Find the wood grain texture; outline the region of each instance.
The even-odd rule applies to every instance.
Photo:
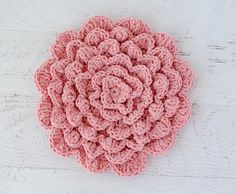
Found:
[[[235,1],[205,0],[201,2],[194,0],[185,1],[181,0],[170,1],[150,0],[126,0],[110,1],[106,0],[94,1],[88,0],[84,1],[72,0],[63,1],[53,0],[42,1],[18,0],[0,0],[0,155],[0,194],[56,193],[63,194],[81,193],[86,194],[155,193],[178,194],[182,193],[219,194],[235,193],[235,61]],[[193,106],[192,115],[189,122],[178,134],[175,147],[168,154],[154,158],[149,158],[148,165],[142,174],[133,178],[118,177],[109,172],[101,175],[92,175],[80,168],[74,158],[65,159],[53,153],[48,147],[48,133],[40,127],[35,117],[35,109],[39,96],[33,82],[33,75],[36,68],[49,57],[48,49],[58,33],[68,29],[78,29],[87,18],[94,15],[106,15],[114,19],[122,18],[126,16],[140,18],[150,25],[153,31],[166,31],[176,38],[181,57],[189,62],[195,74],[195,85],[189,96]]]

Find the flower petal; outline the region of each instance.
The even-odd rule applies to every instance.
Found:
[[[176,94],[180,89],[182,85],[182,79],[179,73],[180,72],[175,71],[174,69],[168,68],[163,68],[160,70],[162,70],[164,75],[166,76],[169,81],[169,88],[167,94],[168,96],[172,96],[176,95]]]
[[[100,111],[100,115],[105,119],[112,122],[118,121],[122,119],[123,117],[124,116],[120,113],[118,112],[120,111],[114,110],[103,109],[101,110]]]
[[[172,96],[174,97],[169,97],[165,99],[164,104],[164,111],[165,111],[164,115],[167,117],[172,117],[177,111],[179,107],[180,102],[177,96]]]
[[[138,135],[142,135],[146,133],[150,128],[151,124],[149,120],[145,119],[140,119],[136,122],[135,122],[133,126],[132,127],[132,128],[135,134],[136,133]]]
[[[88,63],[88,68],[87,66],[89,73],[94,74],[97,72],[99,72],[103,67],[107,65],[108,58],[106,56],[98,55],[96,56],[95,56],[92,58],[91,59]]]
[[[86,114],[87,116],[89,112],[90,114],[90,104],[88,99],[86,99],[84,95],[78,95],[77,99],[76,99],[75,103],[81,113],[86,116]]]
[[[77,96],[77,93],[75,88],[75,84],[71,81],[67,81],[65,84],[63,89],[62,100],[64,104],[69,105],[67,104],[71,104],[73,105],[75,100]]]
[[[65,72],[65,68],[72,62],[68,59],[63,59],[59,61],[58,61],[51,66],[50,71],[51,76],[54,81],[61,80],[65,80],[65,75],[64,77]]]
[[[133,125],[137,120],[141,118],[141,117],[144,113],[144,109],[143,108],[139,108],[139,109],[134,110],[130,113],[124,116],[123,119],[123,123],[127,125]]]
[[[180,95],[178,96],[180,101],[179,107],[176,113],[175,114],[171,119],[172,119],[172,125],[175,130],[179,130],[178,129],[183,127],[186,123],[187,122],[191,112],[191,106],[189,101],[187,97],[183,95]]]
[[[81,146],[84,140],[83,139],[80,134],[76,128],[72,128],[74,129],[65,129],[63,132],[65,141],[67,144],[69,146],[73,148],[77,148]]]
[[[107,39],[105,40],[99,44],[98,48],[100,53],[100,54],[104,55],[113,56],[118,55],[116,54],[120,53],[120,47],[119,49],[120,43],[115,39]]]
[[[94,29],[87,34],[84,40],[85,43],[90,46],[98,46],[99,44],[100,43],[109,38],[109,33],[103,29],[97,28]]]
[[[130,126],[122,124],[117,124],[113,127],[114,126],[110,126],[107,130],[107,134],[108,132],[109,136],[117,140],[123,140],[127,138],[132,134],[132,130]]]
[[[133,42],[143,51],[144,49],[145,53],[147,51],[151,51],[154,47],[155,40],[154,39],[151,35],[146,33],[141,33],[143,34],[140,34],[137,36],[133,38]]]
[[[77,77],[79,73],[82,73],[83,68],[83,64],[79,63],[81,62],[75,61],[71,63],[66,66],[65,71],[65,78],[66,76],[67,80],[74,81],[76,77]]]
[[[163,104],[161,100],[155,100],[155,103],[151,103],[148,108],[149,118],[151,122],[155,122],[155,121],[159,120],[163,113],[164,109]]]
[[[79,48],[77,51],[75,59],[76,60],[83,64],[87,65],[87,64],[91,58],[97,55],[98,55],[98,49],[94,46],[86,46]]]
[[[81,124],[82,116],[83,116],[82,114],[76,106],[72,105],[67,105],[69,106],[66,106],[65,110],[67,119],[70,124],[74,127],[76,127],[80,125]]]
[[[73,154],[75,150],[69,146],[68,145],[65,141],[63,131],[62,129],[53,129],[50,135],[50,145],[53,151],[63,156],[69,156]]]
[[[164,137],[170,133],[172,129],[171,123],[169,119],[163,116],[162,116],[160,120],[160,121],[155,122],[152,127],[150,131],[149,130],[147,134],[151,139],[156,140],[154,139],[159,139]]]
[[[182,86],[179,92],[179,93],[184,94],[192,87],[193,83],[193,74],[188,64],[185,62],[181,60],[175,60],[173,63],[174,68],[178,71],[182,78]]]
[[[161,66],[161,62],[158,57],[146,54],[141,56],[137,59],[138,63],[139,63],[143,65],[147,66],[150,71],[152,76],[154,76],[160,68]]]
[[[49,95],[52,102],[55,106],[59,106],[63,105],[62,97],[63,87],[63,82],[58,80],[58,81],[53,82],[49,84],[48,89],[48,95]]]
[[[82,148],[80,148],[77,153],[78,155],[78,160],[81,165],[82,166],[87,169],[91,172],[96,173],[100,173],[104,172],[108,169],[110,164],[109,163],[106,158],[105,158],[103,154],[102,154],[97,157],[93,159],[89,159],[86,154],[84,149]]]
[[[137,65],[132,68],[132,73],[133,73],[143,82],[144,86],[150,87],[148,86],[150,86],[152,82],[152,78],[151,73],[149,69],[149,68],[144,65]]]
[[[146,144],[144,148],[145,153],[152,155],[157,155],[161,153],[164,153],[170,149],[174,143],[175,137],[175,132],[173,131],[171,131],[168,135],[163,137],[159,139],[156,139],[152,141],[151,142]]]
[[[107,31],[111,31],[113,29],[114,25],[112,21],[108,18],[104,16],[93,16],[95,17],[91,17],[82,27],[79,33],[82,39],[86,37],[88,33],[92,31],[93,29],[98,28],[103,29]]]
[[[126,145],[126,144],[125,140],[116,140],[110,137],[106,137],[102,136],[99,138],[99,142],[102,148],[106,151],[110,153],[116,153],[121,151]]]
[[[144,33],[150,33],[149,27],[142,21],[138,19],[125,18],[123,19],[118,22],[117,23],[118,26],[121,26],[130,30],[134,35],[138,35]]]
[[[119,54],[118,54],[114,56],[109,58],[109,63],[107,63],[111,66],[114,65],[112,66],[116,65],[123,66],[123,67],[128,69],[129,70],[131,69],[132,65],[132,63],[128,55],[121,53]]]
[[[152,50],[148,52],[147,53],[147,54],[155,56],[157,56],[161,62],[161,66],[164,67],[164,66],[167,67],[171,67],[173,62],[173,56],[169,50],[163,47],[157,47]]]
[[[122,164],[112,164],[111,168],[112,168],[114,172],[115,172],[120,176],[131,176],[139,174],[143,169],[146,163],[147,159],[147,157],[145,153],[141,152],[136,152],[132,157],[131,159]]]
[[[75,79],[75,85],[79,94],[86,95],[86,94],[88,87],[88,83],[89,83],[91,78],[91,74],[87,71],[83,73],[80,73]]]
[[[78,50],[82,47],[86,46],[86,44],[79,39],[77,40],[73,40],[67,43],[66,48],[66,52],[67,58],[73,61],[75,59],[77,51]]]
[[[111,32],[110,34],[112,38],[117,39],[120,43],[126,41],[126,40],[130,40],[133,36],[131,32],[129,32],[131,31],[125,28],[120,26],[116,26]]]
[[[174,39],[172,37],[165,33],[155,33],[154,32],[153,37],[155,41],[155,45],[158,47],[164,47],[168,49],[172,54],[174,56],[176,56],[177,52],[176,44]]]
[[[105,152],[105,156],[108,161],[113,164],[122,164],[126,162],[131,159],[135,152],[133,149],[127,148],[125,148],[119,152],[115,153]]]
[[[52,110],[51,117],[51,123],[53,127],[58,128],[70,128],[71,126],[68,121],[63,107],[59,106],[54,106]]]
[[[140,48],[135,44],[134,43],[131,39],[130,41],[125,41],[127,42],[122,43],[120,48],[122,52],[126,54],[132,59],[136,59],[142,56],[142,52]]]
[[[159,101],[157,100],[164,98],[168,91],[169,86],[169,82],[166,76],[160,73],[157,73],[154,77],[153,87],[155,92],[154,99],[155,97],[155,101]]]
[[[81,135],[84,139],[92,141],[96,141],[97,137],[97,132],[94,128],[90,126],[85,124],[81,124],[78,128],[79,128],[79,131]]]
[[[42,126],[48,129],[52,128],[51,127],[51,123],[50,119],[52,110],[52,103],[49,96],[47,95],[43,95],[41,98],[37,108],[37,116],[39,121]]]
[[[66,31],[62,33],[57,37],[57,38],[55,43],[52,45],[51,50],[52,54],[55,58],[60,60],[61,59],[66,58],[67,55],[66,54],[65,49],[66,51],[66,46],[70,41],[75,40],[80,38],[79,33],[74,31]]]
[[[97,131],[102,131],[106,129],[107,127],[112,126],[112,122],[108,121],[107,120],[102,118],[100,115],[96,115],[92,113],[91,113],[87,115],[87,120],[92,127]]]
[[[85,141],[82,146],[83,146],[84,149],[87,157],[92,160],[93,160],[99,156],[104,153],[104,152],[103,148],[99,145],[98,146],[95,142],[89,141]]]
[[[50,83],[51,79],[50,70],[51,66],[57,61],[54,59],[50,59],[48,60],[42,64],[40,68],[36,70],[36,72],[34,76],[34,78],[36,85],[37,88],[40,92],[45,93],[47,92],[47,88]]]

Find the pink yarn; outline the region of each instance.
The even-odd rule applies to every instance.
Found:
[[[185,95],[192,85],[193,75],[187,63],[178,59],[175,41],[168,35],[164,33],[151,33],[149,27],[139,19],[123,19],[117,22],[113,22],[109,18],[101,16],[91,17],[84,25],[79,32],[73,31],[68,31],[59,35],[51,49],[52,56],[36,71],[35,78],[36,86],[42,95],[37,110],[37,116],[42,126],[50,130],[50,143],[53,150],[63,156],[75,155],[82,166],[92,172],[103,172],[110,168],[119,175],[136,175],[143,169],[148,155],[156,155],[166,152],[173,144],[177,130],[185,125],[190,113],[190,104],[188,99]]]

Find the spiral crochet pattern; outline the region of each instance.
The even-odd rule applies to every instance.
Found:
[[[190,104],[186,94],[193,82],[193,75],[187,63],[178,59],[175,41],[168,35],[164,33],[152,33],[147,25],[140,20],[126,18],[116,22],[102,16],[96,16],[89,19],[82,27],[80,31],[67,31],[59,35],[51,49],[51,57],[38,68],[35,75],[35,83],[42,95],[37,110],[37,117],[42,126],[50,130],[50,145],[54,151],[63,156],[69,156],[74,155],[82,166],[92,172],[100,173],[110,169],[119,175],[128,176],[138,174],[145,166],[148,155],[157,155],[165,152],[172,146],[178,129],[183,127],[188,119],[190,112]]]

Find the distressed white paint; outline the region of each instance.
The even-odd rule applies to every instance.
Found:
[[[53,194],[70,194],[75,193],[90,194],[151,193],[179,194],[183,193],[198,194],[228,194],[235,193],[235,54],[235,1],[206,0],[202,1],[192,0],[163,0],[122,0],[114,1],[105,0],[95,1],[87,0],[83,1],[73,0],[34,0],[0,0],[0,155],[0,194]],[[106,15],[116,19],[126,16],[141,18],[151,26],[153,31],[165,31],[175,36],[182,58],[190,62],[196,77],[194,89],[190,92],[190,98],[193,105],[193,112],[189,123],[179,132],[175,147],[166,155],[149,159],[147,167],[141,175],[133,178],[118,177],[109,172],[101,175],[92,175],[80,168],[74,158],[64,159],[53,153],[48,147],[48,134],[38,124],[35,118],[35,107],[39,97],[33,82],[33,75],[36,68],[49,56],[48,49],[57,34],[67,29],[78,29],[85,20],[92,15]]]

